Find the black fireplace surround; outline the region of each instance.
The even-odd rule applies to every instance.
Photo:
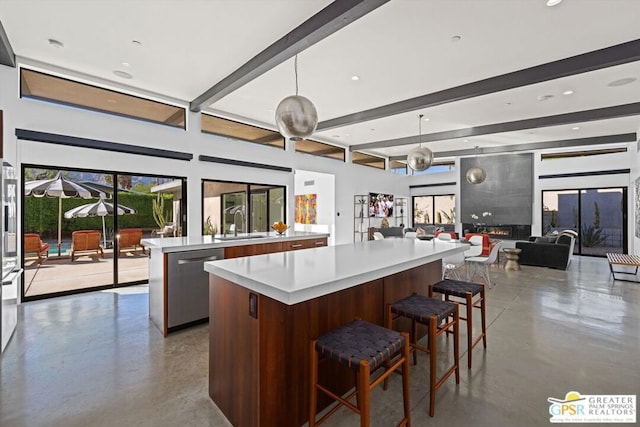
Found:
[[[479,233],[488,234],[490,238],[502,240],[527,240],[531,234],[531,225],[502,224],[482,225],[476,225],[469,223],[462,223],[464,234],[469,233]]]

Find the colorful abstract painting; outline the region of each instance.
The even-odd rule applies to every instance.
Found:
[[[317,194],[306,194],[304,195],[295,195],[295,222],[303,224],[316,224],[317,212]]]

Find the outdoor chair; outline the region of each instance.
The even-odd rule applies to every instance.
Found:
[[[146,248],[141,244],[142,232],[142,228],[133,228],[131,229],[121,229],[118,234],[118,253],[119,255],[122,249],[129,248],[133,247],[135,252],[139,246],[142,250],[143,254],[146,254]]]
[[[41,264],[49,255],[49,244],[41,241],[39,233],[24,233],[24,239],[25,255],[28,254],[35,253],[38,259],[38,263]]]
[[[104,253],[102,247],[100,246],[101,234],[98,230],[79,230],[72,233],[71,260],[72,262],[77,255],[92,254],[94,253],[104,258]]]

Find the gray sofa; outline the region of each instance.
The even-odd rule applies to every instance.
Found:
[[[516,248],[522,249],[519,255],[519,264],[524,265],[539,266],[565,270],[568,268],[573,254],[575,238],[572,234],[563,232],[556,236],[530,237],[530,241],[526,242],[516,242]]]

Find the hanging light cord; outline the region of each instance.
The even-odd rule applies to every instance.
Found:
[[[418,115],[419,119],[419,146],[421,149],[421,125],[423,114],[420,114]]]
[[[296,53],[295,57],[294,62],[295,84],[295,95],[298,96],[298,57]]]

